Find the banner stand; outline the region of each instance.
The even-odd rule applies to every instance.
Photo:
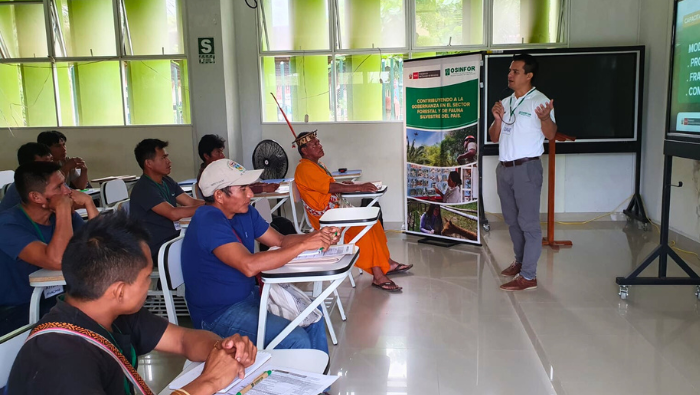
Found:
[[[417,243],[424,244],[434,245],[440,247],[449,248],[459,244],[462,244],[463,242],[454,241],[445,239],[440,239],[428,237],[424,237],[424,238],[418,240]]]

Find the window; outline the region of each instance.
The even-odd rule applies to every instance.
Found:
[[[493,0],[493,44],[534,44],[557,43],[563,42],[563,31],[562,27],[563,13],[562,0]]]
[[[0,0],[0,127],[45,126],[77,126],[171,124],[190,123],[189,84],[184,48],[181,0],[47,0],[42,4]]]
[[[284,122],[283,117],[270,93],[274,93],[280,105],[291,121],[325,122],[330,121],[390,121],[403,119],[403,60],[477,51],[512,45],[525,46],[544,44],[548,46],[566,44],[564,0],[260,0],[258,8],[263,122]]]
[[[415,24],[414,29],[416,47],[438,47],[468,45],[483,45],[483,0],[415,0]]]

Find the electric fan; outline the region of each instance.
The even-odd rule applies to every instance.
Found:
[[[283,148],[276,141],[267,139],[260,142],[254,150],[252,157],[254,169],[264,169],[264,170],[260,178],[264,180],[271,179],[280,179],[285,178],[288,168],[288,158]]]

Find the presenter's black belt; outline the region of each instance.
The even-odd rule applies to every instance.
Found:
[[[540,160],[540,158],[538,157],[530,157],[528,158],[523,158],[512,161],[501,161],[500,163],[505,167],[509,167],[518,166],[526,162],[531,161]]]

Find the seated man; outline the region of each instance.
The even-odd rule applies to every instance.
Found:
[[[193,216],[197,207],[205,203],[201,200],[194,199],[185,193],[176,181],[168,176],[171,170],[171,163],[166,150],[168,143],[157,139],[145,139],[138,144],[135,149],[135,156],[139,165],[143,170],[143,174],[133,187],[130,197],[130,216],[144,221],[145,225],[151,236],[149,247],[155,261],[162,244],[180,235],[179,219]]]
[[[51,153],[49,148],[43,144],[30,142],[25,144],[20,147],[17,153],[18,162],[20,166],[24,164],[36,161],[52,162],[53,161]],[[21,199],[14,183],[12,183],[8,188],[0,204],[0,213],[21,203]]]
[[[298,235],[282,235],[270,227],[250,203],[253,194],[248,185],[257,180],[262,170],[247,171],[235,161],[223,159],[210,164],[204,171],[201,178],[202,189],[207,205],[198,209],[191,221],[185,236],[182,248],[182,270],[186,288],[186,298],[194,326],[212,331],[222,336],[238,333],[247,336],[256,343],[260,302],[259,290],[255,285],[255,276],[262,271],[279,268],[305,250],[326,248],[338,239],[332,235],[337,229],[330,227],[310,234]],[[297,327],[281,342],[278,348],[312,348],[328,352],[324,321],[320,320],[305,328]],[[268,312],[265,345],[273,339],[291,322]],[[265,252],[253,253],[255,240],[267,245],[282,248]]]
[[[218,135],[208,134],[201,138],[198,145],[198,153],[203,163],[200,166],[199,172],[197,176],[197,183],[199,183],[202,173],[208,165],[217,160],[225,158],[224,150],[225,146],[225,140]],[[198,184],[197,187],[196,196],[201,196],[201,189]]]
[[[181,328],[147,311],[143,306],[149,287],[153,264],[147,242],[148,234],[141,225],[128,219],[123,213],[103,215],[89,223],[70,240],[63,259],[63,272],[67,285],[67,294],[59,298],[57,305],[38,323],[16,357],[8,379],[7,394],[99,394],[116,395],[133,394],[136,385],[143,394],[153,394],[137,372],[138,357],[154,350],[181,355],[192,361],[206,361],[203,372],[198,378],[172,394],[212,394],[230,384],[237,377],[243,377],[245,368],[253,364],[257,353],[256,347],[247,338],[235,335],[223,340],[211,332]]]
[[[41,133],[37,137],[37,142],[45,145],[49,147],[53,157],[53,161],[61,166],[61,171],[64,175],[67,185],[72,188],[80,190],[88,187],[88,177],[87,168],[85,162],[79,157],[68,158],[66,146],[67,139],[65,135],[58,131],[46,131]]]
[[[298,151],[302,158],[297,166],[295,173],[295,180],[311,225],[316,229],[320,228],[319,219],[327,210],[339,207],[340,203],[340,194],[347,192],[374,192],[378,189],[371,183],[354,183],[350,182],[336,183],[329,170],[318,160],[325,155],[320,141],[316,137],[316,132],[301,132],[295,141],[298,147]],[[381,224],[377,223],[356,243],[360,249],[360,254],[356,263],[357,267],[373,275],[372,286],[391,292],[396,292],[402,289],[386,276],[390,274],[409,271],[413,265],[401,264],[391,259],[384,230]],[[352,227],[345,233],[345,240],[349,241],[363,229],[359,227]]]
[[[79,215],[73,211],[72,206],[86,207],[89,219],[99,215],[91,198],[87,195],[68,188],[58,165],[52,162],[30,162],[19,167],[15,174],[15,184],[21,199],[21,204],[0,213],[0,287],[0,336],[29,323],[29,306],[33,289],[29,283],[29,275],[41,268],[60,271],[62,257],[73,232],[83,226],[83,221]],[[41,303],[41,312],[47,312],[56,301],[46,293]]]

